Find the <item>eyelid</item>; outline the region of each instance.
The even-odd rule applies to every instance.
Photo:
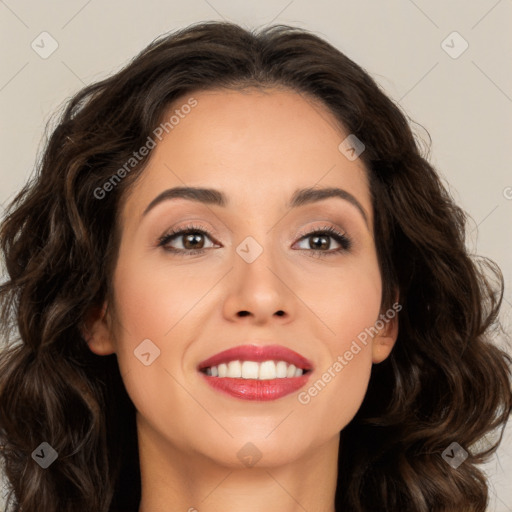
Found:
[[[325,231],[329,231],[336,232],[341,235],[345,235],[348,236],[345,230],[338,227],[327,224],[322,224],[324,225],[307,228],[302,228],[296,236],[301,237],[309,235],[313,233]]]
[[[212,233],[213,229],[199,225],[193,224],[194,221],[190,221],[185,225],[172,227],[165,231],[162,235],[157,238],[158,246],[163,246],[168,240],[174,238],[178,238],[182,236],[187,232],[198,232],[204,235],[209,238],[213,242],[219,244]]]

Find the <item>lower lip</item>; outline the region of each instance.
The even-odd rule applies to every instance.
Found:
[[[216,390],[227,394],[233,397],[246,400],[265,401],[277,399],[292,393],[298,390],[305,385],[309,377],[310,372],[298,377],[269,379],[265,380],[219,377],[213,377],[200,372],[211,387]]]

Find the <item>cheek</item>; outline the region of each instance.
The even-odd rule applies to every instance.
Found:
[[[342,353],[333,361],[323,368],[323,373],[319,373],[298,396],[299,405],[302,409],[301,413],[306,418],[310,418],[308,422],[312,428],[321,420],[323,434],[326,438],[344,429],[357,413],[365,396],[371,372],[371,366],[370,347],[363,346],[357,354],[352,354],[350,361]]]
[[[169,388],[169,376],[164,370],[164,360],[173,360],[174,351],[181,349],[174,343],[168,343],[174,334],[173,327],[185,313],[182,311],[184,299],[183,287],[173,279],[172,286],[166,286],[162,281],[166,275],[157,268],[137,263],[135,258],[124,257],[119,260],[114,277],[117,328],[116,329],[116,350],[119,367],[128,393],[137,407],[149,407],[158,395],[158,387]]]
[[[324,340],[332,356],[348,349],[351,341],[368,328],[374,325],[379,316],[381,300],[382,286],[380,273],[376,259],[373,255],[358,257],[352,257],[343,262],[336,268],[320,268],[297,275],[294,290],[297,294],[310,308],[317,320],[312,319],[311,325],[316,325],[320,330],[317,334],[320,339]]]
[[[166,269],[153,265],[138,264],[136,259],[125,258],[119,260],[114,277],[114,285],[118,326],[116,344],[118,363],[125,388],[136,408],[143,418],[154,418],[156,412],[179,410],[183,413],[192,407],[194,403],[189,396],[177,382],[182,380],[178,369],[185,348],[180,339],[187,339],[182,333],[187,324],[185,316],[201,295],[198,290],[186,285],[191,279],[177,272],[171,273]],[[184,435],[182,423],[177,415],[164,413],[167,428],[177,436]]]
[[[321,366],[309,386],[298,395],[297,400],[311,418],[325,418],[324,425],[327,432],[335,432],[343,429],[351,420],[357,412],[365,396],[372,370],[372,335],[376,334],[373,329],[379,317],[381,297],[381,279],[376,260],[366,261],[360,259],[337,270],[328,280],[317,275],[315,280],[310,277],[303,281],[302,295],[308,297],[307,302],[314,306],[314,311],[320,320],[317,335],[324,343],[319,350]]]
[[[156,264],[152,260],[151,264],[126,258],[117,265],[114,281],[115,295],[121,334],[120,352],[132,352],[144,339],[149,339],[159,346],[160,350],[172,348],[176,343],[169,343],[181,326],[180,322],[195,305],[207,286],[212,286],[207,282],[200,285],[199,281],[194,279],[189,271],[170,270],[168,266]]]

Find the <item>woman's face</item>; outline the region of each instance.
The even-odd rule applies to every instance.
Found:
[[[348,134],[340,132],[332,115],[323,106],[294,92],[272,89],[239,92],[214,91],[194,93],[195,107],[180,109],[190,98],[176,103],[166,119],[178,108],[180,114],[152,151],[150,163],[128,197],[120,216],[122,237],[113,281],[116,311],[115,337],[107,315],[97,321],[88,345],[97,355],[116,352],[124,384],[138,412],[138,429],[161,448],[166,446],[228,465],[239,465],[244,456],[263,457],[260,464],[277,465],[300,458],[321,445],[333,441],[356,413],[367,390],[372,364],[388,356],[396,336],[396,321],[390,321],[378,332],[382,284],[373,236],[373,217],[369,190],[363,162],[352,153],[338,149]],[[226,367],[200,371],[199,365],[216,354],[244,345],[263,347],[278,345],[285,351],[259,354],[269,363],[243,365],[244,361],[259,361],[251,351],[229,356]],[[282,377],[284,370],[289,376],[291,359],[285,348],[299,354],[309,362],[303,377]],[[161,196],[175,187],[191,187],[216,191],[181,197]],[[218,372],[242,372],[248,378],[243,381],[218,376]],[[165,238],[170,232],[188,229],[192,232]],[[319,233],[331,228],[340,234]],[[328,188],[333,194],[318,194]],[[231,385],[216,387],[222,381]]]

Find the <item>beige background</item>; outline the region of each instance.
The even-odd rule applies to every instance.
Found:
[[[43,129],[52,112],[81,87],[116,72],[157,35],[198,21],[223,18],[251,27],[274,23],[284,23],[306,28],[325,38],[367,70],[415,121],[428,130],[433,140],[430,160],[446,180],[453,195],[472,217],[468,245],[472,251],[493,258],[502,268],[506,282],[506,294],[501,319],[510,333],[512,302],[512,172],[510,151],[512,130],[512,0],[451,1],[401,0],[378,1],[290,0],[259,1],[209,0],[176,1],[150,0],[143,1],[53,0],[44,2],[7,0],[0,2],[0,86],[1,132],[0,203],[4,204],[26,181],[41,146]],[[504,442],[497,455],[485,468],[491,478],[491,502],[488,511],[512,512],[512,487],[505,482],[512,478],[512,428],[507,428]],[[39,36],[44,30],[59,44],[55,52],[44,60],[31,46],[33,41],[48,50],[52,43],[49,36]],[[420,125],[412,125],[419,137],[427,138]]]

